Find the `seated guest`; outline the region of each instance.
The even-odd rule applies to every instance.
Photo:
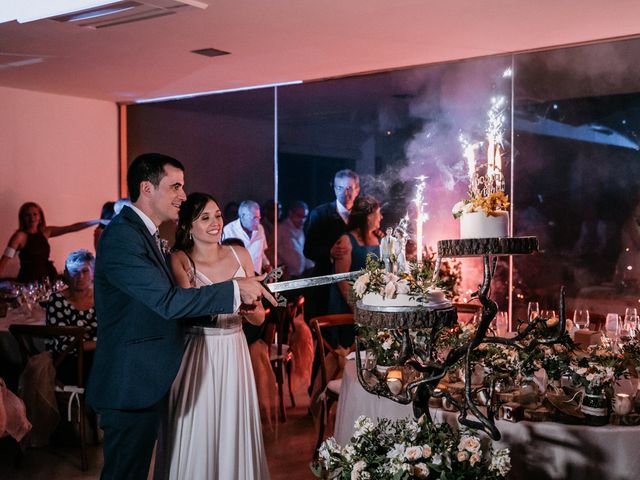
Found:
[[[17,280],[23,283],[39,281],[46,279],[53,280],[58,276],[53,263],[49,258],[50,250],[48,239],[54,237],[81,230],[102,222],[98,220],[80,222],[65,226],[47,226],[42,208],[34,202],[27,202],[20,207],[19,214],[19,229],[12,235],[4,252],[0,259],[0,277],[2,277],[9,261],[19,253],[20,269]]]
[[[287,218],[278,226],[278,251],[279,263],[286,267],[286,273],[289,278],[298,278],[302,276],[304,272],[314,266],[314,262],[304,256],[304,252],[305,236],[303,227],[309,212],[308,207],[303,201],[296,201],[291,204],[289,209]]]
[[[72,252],[67,258],[65,264],[64,278],[70,288],[60,292],[52,294],[46,307],[46,324],[53,326],[80,326],[86,329],[84,347],[84,368],[83,372],[85,383],[89,373],[96,344],[97,322],[94,304],[93,279],[95,256],[86,250],[82,249]],[[64,359],[58,370],[58,377],[64,382],[74,382],[76,378],[77,354],[73,352]],[[60,354],[68,348],[70,339],[54,339],[49,347],[55,357]]]
[[[254,267],[255,272],[259,274],[266,270],[270,270],[270,263],[265,254],[267,247],[267,242],[264,229],[260,223],[261,215],[259,206],[255,201],[247,200],[241,203],[238,211],[239,215],[238,219],[224,226],[223,235],[223,239],[232,237],[241,239],[244,243],[244,247],[249,251]]]

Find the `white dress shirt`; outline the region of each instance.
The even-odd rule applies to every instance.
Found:
[[[263,226],[259,223],[257,230],[252,231],[250,237],[241,225],[240,218],[224,226],[223,233],[223,239],[236,238],[241,239],[245,247],[249,252],[253,263],[255,272],[259,274],[262,272],[263,263],[268,266],[269,262],[266,258],[265,251],[268,246]]]
[[[153,238],[158,230],[158,227],[154,223],[143,211],[132,204],[128,206],[138,215],[145,225]],[[233,307],[233,311],[236,312],[239,308],[241,304],[241,300],[240,295],[239,288],[236,281],[232,280],[234,291]]]
[[[337,200],[336,199],[337,211],[337,212],[340,216],[346,225],[348,223],[348,219],[350,214],[350,210],[349,210]]]
[[[299,277],[306,269],[314,267],[314,262],[304,256],[303,252],[305,240],[304,230],[296,227],[291,220],[288,218],[278,225],[278,255],[281,263],[287,267],[290,276]]]

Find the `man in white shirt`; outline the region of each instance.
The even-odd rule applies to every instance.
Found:
[[[259,205],[255,202],[250,200],[245,200],[240,205],[238,211],[239,218],[225,226],[223,230],[223,240],[231,238],[237,238],[241,240],[249,252],[253,263],[255,272],[258,274],[262,273],[263,269],[266,271],[270,270],[270,263],[266,256],[265,251],[268,246],[265,233],[260,221],[261,217]]]
[[[305,257],[303,250],[304,249],[305,237],[303,227],[309,212],[308,207],[303,201],[295,201],[290,206],[287,218],[278,226],[278,254],[280,263],[287,267],[287,273],[289,278],[297,278],[301,277],[304,271],[313,267],[315,262]]]

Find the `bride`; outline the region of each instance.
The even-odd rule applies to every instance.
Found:
[[[264,320],[265,310],[259,305],[250,310],[243,310],[243,314],[218,315],[216,320],[205,319],[187,327],[186,348],[181,367],[170,392],[168,414],[159,446],[155,478],[184,479],[269,479],[269,474],[264,449],[254,377],[247,345],[241,326],[243,319],[253,324],[261,324]],[[218,204],[210,195],[192,192],[181,206],[175,247],[176,251],[171,257],[171,268],[177,284],[182,287],[198,287],[238,277],[253,276],[253,265],[248,251],[243,247],[219,245],[224,221]]]

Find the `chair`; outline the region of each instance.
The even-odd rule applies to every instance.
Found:
[[[77,420],[80,439],[81,458],[81,468],[84,472],[88,467],[85,427],[85,413],[83,363],[83,351],[85,328],[79,327],[22,325],[10,325],[9,330],[16,339],[23,357],[23,364],[26,365],[28,359],[43,352],[35,339],[52,339],[58,337],[65,337],[72,338],[68,348],[55,359],[53,365],[57,372],[65,358],[69,357],[69,352],[77,352],[77,359],[76,382],[72,385],[63,383],[56,377],[55,393],[57,397],[66,400],[68,418],[71,422],[71,411],[74,400],[77,405]]]
[[[285,373],[287,378],[287,384],[292,407],[296,406],[291,379],[292,373],[293,355],[288,342],[291,329],[295,328],[293,320],[304,305],[304,297],[300,296],[295,302],[289,302],[285,308],[276,308],[266,335],[267,339],[267,344],[270,345],[270,360],[276,377],[276,381],[278,388],[278,396],[280,417],[282,421],[286,421],[286,411],[284,401],[284,391]]]
[[[330,375],[328,368],[328,360],[332,355],[337,363],[341,355],[326,341],[322,334],[322,329],[326,327],[354,324],[354,316],[351,312],[347,314],[334,314],[321,316],[311,319],[311,328],[316,344],[320,361],[320,395],[317,400],[321,400],[320,421],[318,436],[314,452],[315,457],[324,438],[325,428],[332,406],[338,401],[341,387],[342,378],[328,378],[336,375]]]
[[[458,315],[458,319],[466,323],[473,321],[474,317],[482,311],[482,305],[475,303],[454,303],[453,305],[456,309]]]

